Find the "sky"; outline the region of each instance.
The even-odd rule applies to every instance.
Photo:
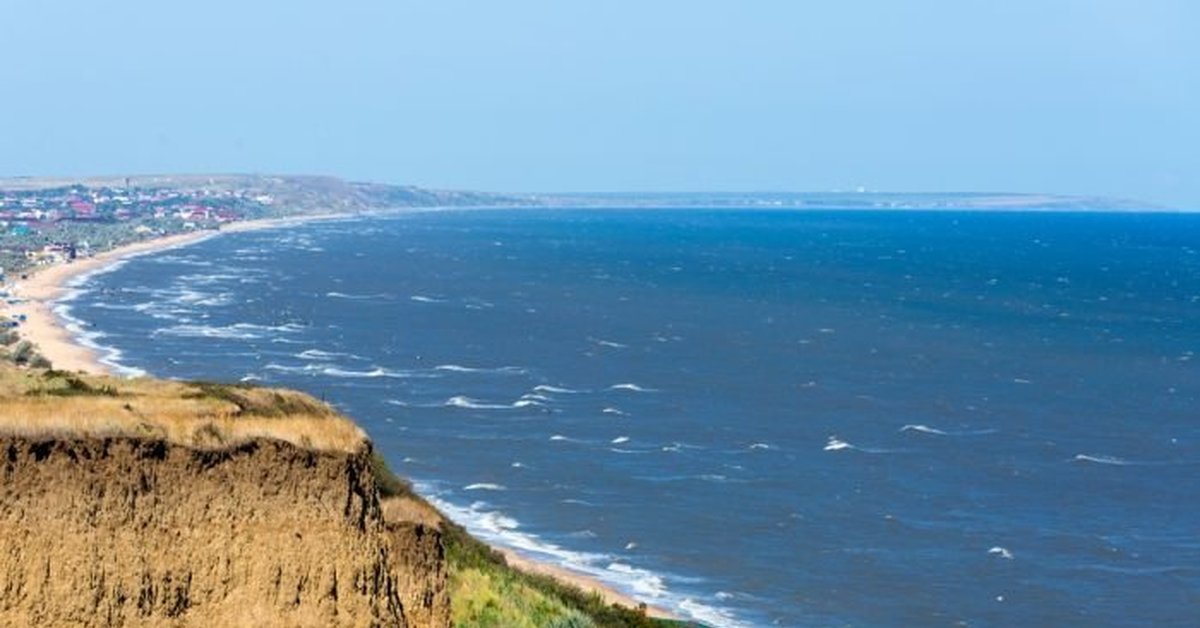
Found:
[[[175,0],[0,0],[0,176],[212,172],[304,173],[445,188],[519,192],[608,191],[822,191],[861,188],[884,191],[1012,191],[1114,196],[1200,210],[1200,2],[1193,0],[575,0],[340,0]]]

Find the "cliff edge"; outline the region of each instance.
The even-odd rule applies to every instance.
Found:
[[[65,373],[8,370],[0,381],[0,625],[73,626],[447,626],[451,618],[440,530],[421,522],[384,520],[369,442],[359,428],[324,404],[299,393],[223,385],[111,379]]]

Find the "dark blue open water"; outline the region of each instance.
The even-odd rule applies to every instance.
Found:
[[[721,625],[1186,625],[1200,612],[1200,215],[777,212],[688,210],[443,212],[341,221],[215,238],[190,247],[135,259],[86,281],[84,292],[63,306],[120,365],[169,377],[245,379],[297,387],[326,398],[362,422],[391,462],[481,536],[601,577],[680,613]]]

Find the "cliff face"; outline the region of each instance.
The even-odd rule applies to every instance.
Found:
[[[157,439],[123,436],[107,438],[0,436],[0,625],[153,626],[448,626],[449,610],[441,542],[436,529],[417,523],[384,522],[367,444],[354,451],[317,451],[266,437],[212,450]]]

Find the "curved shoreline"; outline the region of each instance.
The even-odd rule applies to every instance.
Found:
[[[70,282],[81,276],[104,270],[127,258],[156,252],[200,241],[218,233],[205,231],[163,237],[127,245],[87,258],[30,270],[12,285],[11,294],[22,302],[5,306],[4,313],[10,316],[24,315],[25,319],[17,329],[20,336],[36,345],[40,351],[57,369],[115,375],[114,369],[104,364],[96,351],[82,344],[53,309],[71,290]]]
[[[291,226],[316,221],[349,218],[354,214],[327,214],[292,218],[254,220],[235,223],[216,231],[209,230],[170,235],[125,245],[87,258],[28,270],[23,278],[11,284],[11,294],[22,303],[0,305],[0,314],[11,316],[24,314],[26,318],[17,329],[21,338],[32,342],[56,369],[119,376],[116,367],[105,363],[100,353],[82,343],[77,331],[54,309],[73,289],[72,282],[80,277],[104,272],[126,259],[186,246],[225,234]],[[577,573],[557,564],[531,558],[507,547],[492,546],[506,557],[511,567],[532,573],[549,576],[600,596],[608,603],[637,609],[643,602],[596,578]],[[647,606],[649,616],[666,619],[681,619],[678,615],[659,607]]]

